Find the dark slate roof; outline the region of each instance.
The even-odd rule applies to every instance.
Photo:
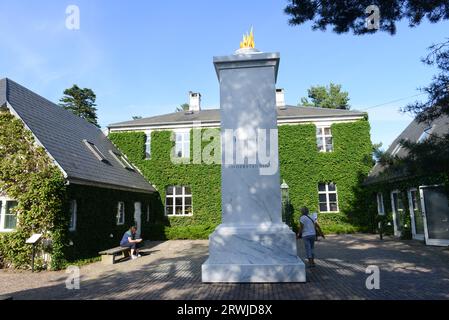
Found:
[[[120,153],[100,129],[81,118],[25,88],[9,79],[0,79],[0,106],[8,102],[11,107],[11,112],[19,117],[66,173],[69,181],[75,183],[84,183],[104,186],[109,188],[131,190],[143,192],[151,192],[156,191],[139,172],[126,169],[111,155],[109,150]],[[85,144],[84,139],[94,143],[107,159],[109,164],[98,160]]]
[[[431,134],[434,135],[441,136],[449,133],[449,117],[443,116],[430,123],[424,122],[420,123],[415,120],[410,123],[406,128],[393,142],[389,147],[386,152],[392,154],[399,145],[401,140],[408,140],[414,142],[418,141],[421,136],[428,128],[432,127]],[[397,179],[407,178],[406,173],[402,171],[394,172],[388,172],[388,174],[383,175],[383,174],[387,168],[378,163],[372,169],[365,183],[369,184]],[[395,154],[399,157],[403,157],[407,156],[408,152],[406,149],[401,147]]]
[[[191,123],[195,121],[208,122],[220,122],[220,109],[205,109],[198,112],[191,113],[183,112],[177,112],[151,117],[116,123],[108,125],[109,128],[133,127],[148,126],[153,126],[171,124]],[[356,111],[310,107],[306,107],[286,106],[286,108],[277,108],[278,112],[278,120],[284,120],[292,118],[302,119],[313,118],[340,117],[351,116],[357,116],[364,117],[367,113]]]

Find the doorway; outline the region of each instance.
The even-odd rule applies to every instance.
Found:
[[[136,236],[136,238],[140,238],[141,234],[141,217],[142,213],[141,206],[141,202],[135,202],[134,205],[134,219],[135,225],[137,229]]]
[[[424,221],[423,212],[421,204],[420,193],[416,188],[411,188],[413,189],[408,190],[408,198],[410,214],[412,227],[412,233],[413,239],[420,240],[425,240],[424,229]]]
[[[441,186],[420,186],[421,203],[424,214],[424,228],[426,244],[440,246],[449,246],[449,200],[444,190]]]
[[[404,218],[403,220],[404,210],[404,205],[401,192],[397,190],[391,192],[391,201],[393,217],[394,229],[394,235],[397,237],[401,237],[402,233],[403,225]]]

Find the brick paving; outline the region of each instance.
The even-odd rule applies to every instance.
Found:
[[[124,261],[112,266],[106,266],[96,262],[81,268],[81,282],[79,290],[69,290],[64,286],[67,275],[64,271],[35,273],[6,270],[0,270],[0,295],[8,295],[16,299],[185,299],[189,300],[218,299],[244,300],[249,299],[274,300],[281,299],[449,299],[449,250],[439,247],[428,247],[417,241],[400,241],[392,239],[380,241],[375,235],[333,235],[317,243],[317,267],[307,270],[307,283],[245,284],[201,284],[201,264],[207,259],[208,241],[172,241],[147,243],[146,256],[132,261]],[[368,275],[364,272],[369,264],[380,267],[380,290],[366,290],[365,282]],[[302,243],[298,254],[303,258],[304,254]]]

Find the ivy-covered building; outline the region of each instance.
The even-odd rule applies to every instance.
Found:
[[[201,137],[201,154],[211,155],[213,159],[221,159],[219,135],[210,134],[210,128],[220,128],[220,109],[201,109],[201,94],[190,92],[190,101],[188,110],[147,118],[143,118],[109,125],[109,137],[114,143],[139,169],[158,191],[161,201],[155,205],[151,238],[206,238],[221,221],[221,172],[219,163],[199,160],[194,151],[195,137]],[[299,214],[299,207],[306,206],[318,213],[320,221],[327,232],[349,232],[359,230],[372,230],[375,223],[359,205],[364,199],[360,184],[366,177],[373,164],[369,122],[366,113],[355,111],[309,107],[286,106],[283,89],[277,89],[276,93],[278,120],[280,170],[282,179],[289,185],[289,198],[295,222]]]
[[[131,225],[137,223],[140,232],[147,233],[150,219],[150,205],[155,194],[152,186],[118,149],[109,140],[99,128],[9,79],[1,79],[0,85],[0,263],[26,266],[30,261],[31,246],[25,244],[25,240],[33,233],[43,233],[43,240],[40,244],[40,251],[47,253],[40,255],[40,263],[44,264],[50,260],[54,268],[61,266],[65,260],[71,260],[98,255],[98,251],[118,245],[122,234]]]
[[[413,175],[404,167],[392,167],[377,163],[370,173],[365,183],[371,194],[371,199],[377,206],[371,206],[374,214],[378,214],[386,227],[391,226],[392,232],[397,237],[413,238],[419,240],[425,240],[427,244],[449,246],[449,200],[447,196],[447,191],[444,187],[443,178],[430,175],[421,176]],[[386,152],[392,156],[403,158],[407,156],[408,151],[399,143],[404,140],[421,143],[431,136],[443,136],[449,134],[449,117],[443,116],[431,122],[419,122],[415,120],[395,139]]]

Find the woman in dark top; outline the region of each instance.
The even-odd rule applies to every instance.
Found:
[[[125,232],[121,240],[120,245],[120,246],[124,247],[128,247],[131,248],[131,258],[134,259],[141,256],[138,252],[138,246],[142,241],[142,239],[136,239],[136,235],[137,229],[135,226],[133,226],[126,232]]]

